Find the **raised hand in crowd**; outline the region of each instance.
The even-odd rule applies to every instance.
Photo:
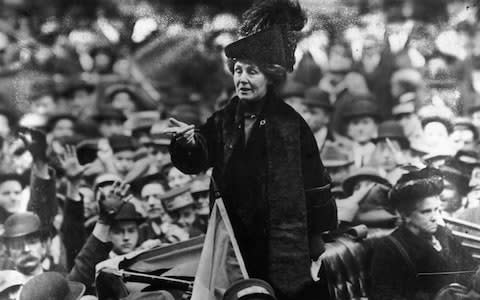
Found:
[[[375,183],[369,183],[367,184],[363,184],[356,190],[355,190],[351,196],[337,201],[338,215],[339,220],[350,222],[354,219],[359,209],[359,205],[360,203],[375,185]]]
[[[47,144],[46,135],[40,131],[32,128],[22,127],[18,130],[18,136],[24,143],[26,148],[32,155],[34,161],[47,161],[46,149],[47,151]]]
[[[101,195],[99,202],[99,207],[100,211],[99,218],[99,222],[106,224],[111,224],[115,216],[125,203],[130,200],[129,189],[131,185],[119,181],[115,181],[111,188],[98,188]]]
[[[162,133],[167,134],[172,136],[179,141],[190,145],[195,145],[194,131],[195,127],[194,125],[190,125],[183,122],[179,121],[174,118],[170,118],[169,121],[168,127],[164,129]]]
[[[82,165],[79,162],[76,151],[75,147],[70,145],[66,145],[64,153],[60,154],[58,158],[61,166],[65,172],[66,178],[70,181],[75,181],[79,180],[84,173],[86,171],[90,164]]]

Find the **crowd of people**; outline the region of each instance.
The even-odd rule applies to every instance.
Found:
[[[443,218],[464,220],[480,225],[480,90],[480,28],[477,24],[477,8],[460,1],[442,2],[445,14],[423,20],[409,11],[415,2],[403,1],[395,14],[381,6],[365,11],[348,7],[355,12],[354,22],[339,14],[332,17],[309,11],[307,24],[297,35],[295,58],[284,65],[292,70],[275,90],[275,98],[281,98],[306,121],[296,137],[283,136],[289,121],[278,121],[278,132],[270,131],[269,112],[255,106],[244,122],[245,152],[220,135],[236,128],[208,117],[216,110],[229,111],[230,98],[249,93],[238,86],[237,72],[252,74],[251,61],[228,63],[250,50],[242,45],[224,52],[225,46],[259,32],[238,32],[241,17],[223,13],[203,18],[203,24],[194,28],[178,22],[160,24],[161,10],[137,22],[136,47],[116,37],[115,22],[100,14],[95,21],[62,30],[62,19],[46,19],[40,29],[32,29],[28,15],[0,21],[0,267],[0,300],[15,296],[23,284],[19,299],[42,299],[55,290],[57,300],[96,294],[95,266],[103,261],[136,251],[166,246],[206,234],[212,199],[218,184],[227,205],[239,210],[238,215],[229,211],[234,226],[245,225],[244,229],[235,229],[249,269],[268,278],[267,258],[255,248],[242,248],[246,244],[268,248],[274,234],[267,231],[256,232],[252,226],[264,226],[264,213],[276,222],[269,210],[274,203],[271,198],[307,201],[307,207],[292,209],[310,220],[322,219],[324,232],[360,225],[394,234],[379,244],[372,259],[372,299],[431,299],[443,285],[453,282],[427,279],[412,283],[416,273],[443,272],[469,269],[477,264],[451,233]],[[232,286],[225,299],[244,299],[237,293],[251,285],[263,291],[261,299],[272,299],[280,288],[258,279]],[[303,184],[306,190],[328,185],[331,193],[320,192],[313,197],[333,197],[333,208],[311,206],[308,193],[299,200],[294,188]],[[265,114],[267,121],[266,137],[249,133],[254,124],[265,125]],[[320,262],[323,248],[311,251],[309,260]],[[289,109],[273,105],[270,110],[285,118]],[[219,151],[232,152],[236,162],[227,164]],[[187,145],[203,148],[205,156],[193,156]],[[279,168],[262,170],[273,158]],[[309,145],[308,129],[312,132],[316,145]],[[155,296],[175,299],[164,290]],[[57,286],[41,295],[41,286]],[[188,131],[190,135],[181,143],[177,138]],[[253,142],[266,138],[268,147]],[[292,166],[303,163],[301,173]],[[391,265],[400,271],[391,276]],[[456,280],[468,286],[470,279]],[[305,242],[295,235],[290,241]],[[289,144],[288,152],[278,141]],[[264,203],[256,203],[256,197],[263,197]],[[290,153],[301,155],[300,162]]]

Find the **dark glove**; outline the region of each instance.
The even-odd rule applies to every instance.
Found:
[[[20,139],[24,142],[26,148],[32,155],[34,161],[47,161],[47,157],[46,153],[47,147],[46,135],[42,132],[32,128],[22,127],[18,129],[18,135]]]
[[[115,220],[115,216],[121,209],[126,202],[129,185],[118,181],[113,183],[112,188],[100,188],[99,192],[102,194],[99,200],[99,223],[111,225]]]

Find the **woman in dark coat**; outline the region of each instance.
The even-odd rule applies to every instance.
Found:
[[[216,112],[199,129],[172,119],[168,132],[175,134],[169,149],[174,165],[184,173],[194,174],[213,167],[212,193],[220,194],[224,200],[249,276],[265,280],[273,286],[279,299],[319,299],[318,291],[314,292],[313,283],[310,273],[311,260],[317,260],[324,250],[320,233],[335,228],[337,223],[336,206],[330,195],[330,179],[320,159],[319,152],[313,135],[306,123],[295,111],[277,96],[277,91],[286,79],[286,71],[291,71],[294,63],[293,49],[295,44],[285,38],[291,33],[286,25],[271,24],[267,21],[262,25],[270,25],[227,46],[225,52],[229,59],[237,94],[224,109]],[[288,3],[297,15],[303,17],[299,5]],[[275,5],[285,5],[286,1],[265,1]],[[241,30],[251,25],[246,22]]]
[[[438,171],[433,169],[424,169],[403,175],[391,192],[390,199],[400,213],[404,223],[389,236],[380,240],[375,248],[371,268],[372,288],[371,299],[375,300],[408,299],[416,300],[423,299],[433,299],[435,295],[442,287],[454,282],[469,286],[472,273],[446,274],[444,272],[466,271],[475,269],[477,265],[471,256],[449,230],[443,226],[439,225],[440,215],[440,200],[439,195],[443,189],[443,180]]]

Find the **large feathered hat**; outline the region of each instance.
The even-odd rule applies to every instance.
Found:
[[[245,59],[264,64],[274,64],[283,66],[288,71],[292,71],[295,63],[295,57],[294,55],[297,42],[297,34],[304,26],[306,21],[306,17],[297,0],[261,0],[254,3],[254,5],[243,14],[243,21],[239,31],[241,39],[228,45],[225,49],[226,56],[232,59]]]

